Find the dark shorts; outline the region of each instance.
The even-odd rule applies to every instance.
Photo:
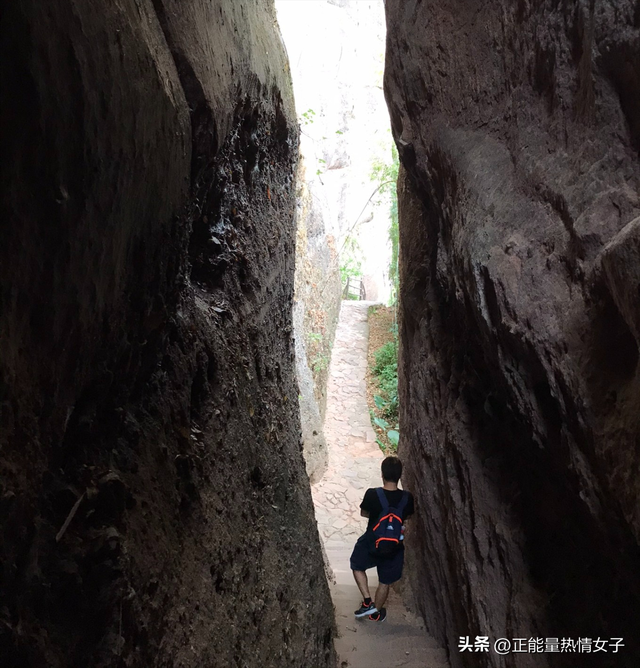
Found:
[[[377,558],[370,553],[373,546],[373,541],[366,532],[356,543],[350,559],[350,566],[351,570],[360,571],[365,571],[371,568],[377,567],[379,583],[389,585],[401,579],[403,569],[404,557],[404,548],[400,549],[391,558]]]

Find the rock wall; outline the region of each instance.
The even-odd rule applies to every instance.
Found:
[[[270,1],[128,0],[114,4],[71,0],[52,4],[25,0],[6,9],[0,31],[3,150],[0,281],[0,647],[3,666],[334,666],[331,608],[301,449],[291,318],[295,238],[295,167],[298,139],[287,65]]]
[[[312,482],[317,481],[323,474],[327,464],[327,447],[323,429],[326,408],[329,367],[341,302],[341,286],[338,259],[333,237],[326,233],[323,211],[314,198],[307,182],[304,161],[301,158],[298,169],[296,219],[297,223],[296,246],[296,263],[294,297],[294,330],[299,401],[302,432],[303,450],[307,472]]]
[[[625,638],[622,651],[590,657],[596,665],[634,666],[640,663],[637,629],[640,623],[640,411],[639,344],[640,292],[640,132],[640,4],[626,0],[607,2],[499,2],[387,0],[388,33],[385,90],[403,170],[399,184],[401,247],[401,454],[407,461],[407,486],[416,492],[420,513],[412,538],[414,550],[410,566],[421,608],[431,631],[449,646],[452,666],[585,666],[585,658],[578,655],[460,653],[459,636]]]

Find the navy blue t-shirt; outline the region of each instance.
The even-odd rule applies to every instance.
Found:
[[[377,493],[376,488],[369,488],[365,493],[363,500],[360,505],[361,509],[369,513],[367,531],[371,533],[382,511],[382,507]],[[390,506],[396,507],[400,501],[404,492],[400,489],[394,490],[383,490],[385,495]],[[403,522],[414,513],[414,500],[412,494],[408,492],[408,499],[402,515]]]

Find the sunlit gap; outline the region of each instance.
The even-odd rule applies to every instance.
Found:
[[[390,236],[392,197],[395,191],[393,144],[388,113],[383,92],[385,33],[384,4],[382,0],[277,0],[276,5],[279,23],[289,57],[298,117],[301,129],[302,185],[308,188],[316,206],[314,215],[323,221],[328,243],[337,249],[343,286],[347,278],[366,287],[366,299],[388,303],[392,297],[393,274],[392,247]]]

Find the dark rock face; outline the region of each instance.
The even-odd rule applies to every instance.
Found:
[[[0,40],[1,57],[3,157],[0,269],[0,652],[3,666],[333,666],[331,608],[301,449],[291,327],[295,234],[294,220],[297,137],[287,66],[270,1],[148,1],[113,4],[70,0],[60,3],[20,2],[4,11]]]
[[[587,665],[579,655],[459,653],[458,636],[625,638],[621,654],[599,654],[598,665],[640,666],[637,629],[640,624],[640,381],[639,377],[640,313],[639,191],[640,7],[637,2],[496,2],[389,0],[385,89],[404,172],[399,185],[401,244],[401,454],[408,460],[407,485],[415,491],[422,510],[413,536],[415,551],[411,566],[421,607],[432,632],[449,644],[453,666],[502,666]]]

